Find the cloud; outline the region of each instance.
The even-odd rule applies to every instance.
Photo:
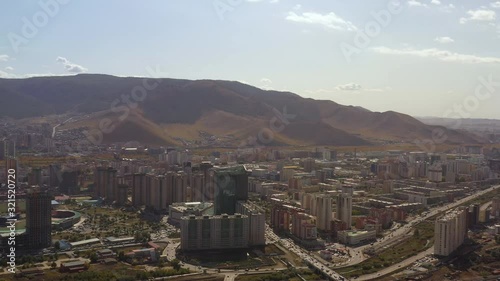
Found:
[[[362,86],[360,84],[354,83],[347,83],[349,84],[340,85],[336,86],[335,90],[346,91],[358,91],[362,89]]]
[[[16,78],[14,74],[12,74],[5,72],[1,70],[0,71],[0,78]]]
[[[338,94],[341,92],[365,93],[370,92],[379,92],[379,93],[388,91],[392,91],[392,87],[376,88],[363,88],[360,84],[354,83],[348,83],[348,84],[336,86],[334,89],[322,89],[324,88],[313,90],[305,90],[306,93],[311,94],[319,94],[317,95],[326,94]]]
[[[8,71],[12,71],[15,69],[13,67],[9,66],[5,67],[5,70]]]
[[[464,17],[460,18],[460,24],[464,24],[470,21],[483,22],[490,22],[495,20],[496,18],[496,12],[492,10],[480,9],[476,10],[469,10],[467,13],[468,17]]]
[[[416,0],[409,0],[408,3],[409,6],[412,7],[428,7],[428,5],[424,3],[420,2]]]
[[[321,14],[312,12],[308,12],[300,14],[290,11],[286,17],[286,20],[302,23],[311,24],[323,25],[323,26],[331,29],[347,31],[356,31],[357,29],[355,25],[349,21],[343,19],[335,14],[336,13],[331,12],[327,14]]]
[[[434,41],[442,44],[453,43],[454,41],[454,39],[444,36],[446,37],[436,37],[434,40]]]
[[[261,85],[260,88],[264,90],[274,90],[274,88],[270,85],[273,83],[271,79],[267,78],[261,78],[260,81]]]
[[[298,4],[294,6],[293,9],[293,10],[297,10],[296,11],[301,9],[302,7],[302,5]]]
[[[438,0],[432,0],[431,3],[435,5],[441,5],[441,2]]]
[[[7,55],[0,55],[0,62],[9,60],[9,56]]]
[[[494,57],[483,57],[472,55],[465,54],[455,53],[445,50],[441,50],[434,48],[417,50],[412,48],[398,49],[393,49],[386,47],[375,47],[371,49],[376,53],[390,55],[411,56],[425,58],[432,58],[437,59],[441,61],[447,62],[468,63],[472,64],[489,63],[500,63],[500,58]]]
[[[19,75],[11,73],[8,73],[0,70],[0,78],[18,79],[22,79],[34,77],[38,77],[57,76],[70,76],[71,74],[64,73],[64,74],[44,73],[24,74]]]
[[[498,2],[492,2],[490,5],[491,7],[496,9],[500,9],[500,1],[496,1]]]
[[[259,81],[262,83],[268,84],[272,84],[272,80],[267,78],[263,78]]]
[[[63,57],[58,57],[57,56],[56,61],[62,64],[68,73],[82,73],[88,71],[88,69],[84,67],[73,63]]]
[[[455,9],[455,5],[450,3],[451,4],[440,6],[439,10],[444,11],[442,12],[450,13]]]

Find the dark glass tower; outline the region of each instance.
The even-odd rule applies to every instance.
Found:
[[[246,170],[243,166],[236,166],[238,167],[223,168],[214,170],[214,182],[215,188],[214,209],[215,215],[226,214],[231,215],[235,213],[237,201],[246,201],[248,198],[248,174]]]
[[[50,247],[52,243],[51,234],[51,203],[52,197],[48,192],[35,189],[28,192],[26,200],[26,230],[29,248],[43,248]]]

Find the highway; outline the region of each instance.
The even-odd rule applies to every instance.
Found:
[[[409,266],[418,260],[425,257],[426,256],[433,254],[434,250],[433,246],[425,251],[418,254],[391,266],[387,267],[372,274],[363,275],[357,278],[357,280],[372,280],[378,277],[386,275],[391,273],[399,269]]]
[[[326,276],[327,276],[332,280],[346,280],[345,278],[334,271],[327,267],[329,266],[318,259],[312,254],[307,251],[302,249],[300,246],[296,245],[292,239],[283,239],[277,236],[266,223],[266,236],[273,242],[281,242],[288,250],[293,252],[307,263],[320,271]]]
[[[433,254],[435,248],[431,246],[430,248],[425,251],[418,254],[391,266],[372,274],[360,276],[357,280],[371,280],[378,277],[386,275],[393,272],[397,270],[408,266],[412,264],[418,260],[428,255]],[[426,215],[421,218],[414,220],[406,226],[420,222],[433,216],[440,212],[443,212],[456,207],[462,204],[475,199],[487,193],[499,189],[500,185],[494,186],[459,200],[455,202],[442,207],[437,208],[431,211]],[[488,205],[487,203],[482,206]]]
[[[455,202],[448,204],[444,206],[435,208],[431,210],[423,216],[417,217],[404,226],[400,227],[393,231],[388,235],[378,241],[373,243],[373,246],[369,244],[358,247],[348,247],[353,255],[361,258],[351,259],[351,261],[336,268],[340,268],[357,264],[367,259],[367,258],[362,255],[363,251],[370,247],[374,247],[378,249],[382,247],[389,247],[407,236],[411,236],[413,232],[412,228],[417,224],[437,214],[454,208],[462,204],[475,199],[487,193],[498,189],[500,185],[496,185],[484,190],[478,192],[472,195],[463,198]]]

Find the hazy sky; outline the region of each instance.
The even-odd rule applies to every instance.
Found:
[[[83,72],[133,76],[147,76],[147,67],[158,68],[172,78],[236,80],[267,89],[288,90],[305,97],[334,100],[339,103],[357,105],[376,111],[393,110],[419,116],[482,117],[500,119],[500,1],[440,0],[381,1],[377,0],[323,0],[296,1],[274,0],[184,0],[154,1],[43,0],[39,1],[2,1],[0,12],[0,77],[22,77],[38,75],[64,75]]]

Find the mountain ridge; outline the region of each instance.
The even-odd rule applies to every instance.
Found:
[[[426,124],[408,115],[392,111],[382,112],[373,112],[361,107],[341,105],[333,101],[304,98],[294,93],[262,89],[236,81],[214,80],[205,79],[195,80],[164,78],[124,77],[95,74],[81,74],[71,76],[38,77],[22,79],[0,79],[0,98],[5,101],[4,110],[0,111],[0,117],[31,118],[51,114],[62,114],[70,112],[89,115],[89,119],[65,125],[67,127],[97,127],[104,111],[109,117],[119,119],[120,115],[116,109],[117,105],[133,107],[123,101],[123,96],[131,96],[132,90],[143,85],[144,79],[152,79],[149,83],[159,82],[155,88],[147,91],[145,99],[137,102],[137,108],[129,108],[131,120],[124,121],[135,128],[128,134],[124,124],[118,124],[120,129],[107,136],[107,142],[129,141],[139,137],[143,142],[152,144],[171,143],[180,138],[196,142],[201,131],[228,139],[228,143],[235,145],[250,137],[254,137],[271,128],[283,128],[273,131],[274,141],[282,145],[367,145],[384,141],[413,142],[419,139],[427,139],[432,137],[432,131],[439,127],[448,133],[448,142],[456,144],[484,142],[482,138],[469,133]],[[287,121],[279,117],[284,114],[294,115],[293,119]],[[271,120],[277,124],[270,125]]]

